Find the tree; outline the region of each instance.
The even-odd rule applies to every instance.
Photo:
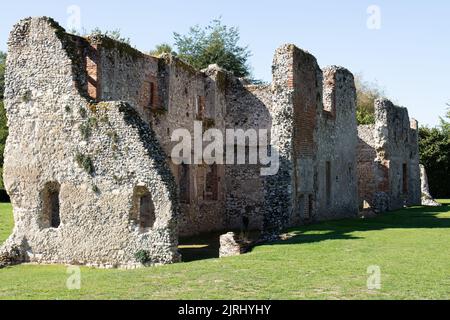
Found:
[[[447,132],[447,133],[450,132],[450,121],[446,120],[446,119],[441,117],[440,119],[440,123],[443,130]],[[445,118],[450,119],[450,107],[447,111]],[[450,106],[449,102],[448,104],[447,102],[447,106]]]
[[[90,35],[97,36],[105,36],[114,40],[130,45],[131,42],[129,38],[122,36],[121,31],[120,29],[111,30],[103,31],[100,28],[96,27],[91,31]]]
[[[435,197],[445,198],[450,197],[450,180],[448,179],[450,172],[450,123],[441,117],[441,123],[439,126],[432,128],[422,126],[419,130],[419,138],[420,160],[427,170],[431,194]],[[450,119],[450,114],[447,114],[447,119]]]
[[[371,124],[375,124],[375,116],[374,103],[376,99],[381,98],[384,94],[383,90],[375,83],[368,82],[363,79],[361,74],[355,76],[355,82],[357,97],[357,120],[359,125]]]
[[[116,29],[112,30],[103,31],[98,27],[96,27],[89,32],[85,29],[84,28],[80,31],[76,29],[72,29],[68,31],[68,33],[82,37],[95,36],[104,36],[123,43],[130,45],[130,38],[129,38],[122,36],[121,31],[120,29]]]
[[[163,54],[168,54],[177,55],[169,44],[165,43],[164,43],[157,45],[154,50],[150,51],[149,54],[157,57],[162,55]]]
[[[6,54],[0,51],[0,100],[3,100],[3,97],[5,85],[5,81],[4,77],[5,73],[6,57]]]
[[[8,133],[8,129],[6,123],[6,115],[3,102],[4,101],[0,100],[0,189],[4,189],[2,173],[3,169],[4,157],[4,151],[6,140]]]
[[[189,32],[185,36],[174,32],[174,38],[179,57],[197,69],[202,69],[207,67],[211,64],[216,64],[225,69],[233,73],[238,77],[246,77],[250,75],[250,68],[248,64],[248,60],[251,55],[251,53],[247,46],[239,46],[240,37],[238,28],[224,26],[219,18],[213,21],[206,27],[195,26],[190,28]]]
[[[8,133],[6,115],[3,102],[4,94],[5,77],[6,54],[0,51],[0,190],[4,190],[3,177],[3,169],[4,151],[6,140]],[[1,198],[1,193],[0,196]]]

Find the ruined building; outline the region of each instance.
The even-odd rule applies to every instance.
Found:
[[[363,205],[368,206],[379,212],[399,209],[405,206],[421,204],[421,185],[419,161],[418,136],[418,124],[416,120],[409,120],[407,108],[397,107],[387,100],[378,100],[375,104],[375,125],[358,126],[358,161],[359,199],[364,202]]]
[[[7,67],[5,100],[10,133],[5,150],[4,181],[14,209],[15,230],[3,247],[4,252],[17,252],[17,261],[81,264],[100,266],[134,266],[136,253],[145,250],[151,264],[179,262],[178,237],[213,231],[227,231],[242,228],[244,223],[266,235],[276,234],[284,228],[323,220],[357,216],[364,202],[380,211],[420,203],[420,187],[417,151],[417,123],[410,128],[407,111],[384,101],[377,102],[377,124],[358,129],[356,119],[356,96],[353,75],[342,67],[320,68],[314,56],[291,45],[283,45],[275,52],[272,83],[267,85],[251,85],[214,65],[200,72],[170,54],[155,58],[103,36],[80,37],[68,34],[50,18],[29,18],[18,23],[10,34]],[[261,176],[262,164],[211,164],[207,159],[194,165],[171,157],[175,143],[171,138],[175,129],[183,128],[195,135],[195,123],[201,123],[204,129],[268,129],[271,139],[256,147],[238,139],[227,143],[225,150],[265,150],[279,154],[279,170],[275,175]]]

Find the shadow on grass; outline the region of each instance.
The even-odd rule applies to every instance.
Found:
[[[330,240],[357,240],[363,238],[352,235],[353,232],[360,232],[381,230],[388,229],[417,229],[450,228],[450,218],[437,217],[440,214],[450,212],[450,207],[448,204],[441,207],[414,207],[381,214],[374,218],[366,219],[347,219],[321,222],[316,224],[290,229],[286,231],[288,236],[287,240],[282,240],[271,243],[265,243],[262,245],[284,245],[320,242]],[[200,260],[210,259],[219,257],[219,238],[222,233],[217,232],[186,238],[180,238],[180,243],[179,250],[182,255],[182,262],[190,262]],[[254,240],[256,234],[252,234]]]
[[[204,260],[208,259],[219,258],[220,240],[220,236],[226,232],[215,232],[203,234],[197,236],[189,237],[181,237],[179,240],[179,252],[181,253],[183,262],[190,262],[200,260]],[[260,232],[258,231],[249,231],[248,238],[254,241],[259,238]],[[233,230],[237,235],[240,231]]]
[[[271,243],[268,245],[283,245],[307,243],[312,243],[330,240],[356,240],[361,238],[353,235],[350,233],[357,232],[373,231],[387,229],[423,229],[450,228],[450,218],[437,217],[440,214],[450,212],[450,205],[444,205],[441,207],[414,207],[386,213],[381,214],[375,218],[369,219],[350,219],[330,221],[302,227],[287,230],[287,239]]]
[[[219,249],[220,245],[219,240],[221,233],[209,233],[193,237],[179,238],[179,252],[181,253],[183,262],[193,262],[191,261],[210,259],[219,257]]]

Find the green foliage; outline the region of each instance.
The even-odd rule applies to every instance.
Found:
[[[154,50],[150,51],[149,54],[157,57],[162,55],[163,54],[168,54],[177,55],[176,53],[169,44],[165,43],[163,43],[158,45],[157,45]]]
[[[89,175],[93,175],[93,174],[95,171],[94,165],[92,160],[89,155],[85,155],[79,152],[77,152],[75,156],[75,159],[78,165],[86,171]]]
[[[195,26],[190,28],[188,34],[182,35],[178,33],[174,33],[175,45],[177,48],[179,57],[197,69],[202,69],[207,67],[211,64],[216,64],[232,72],[239,77],[246,77],[250,75],[250,69],[248,64],[248,60],[251,54],[247,46],[243,47],[238,44],[240,39],[239,30],[235,27],[228,27],[222,24],[220,18],[212,21],[209,25],[205,27]]]
[[[32,97],[31,92],[32,91],[27,90],[22,96],[22,101],[26,103],[30,102]]]
[[[80,124],[79,128],[80,132],[81,135],[84,140],[88,140],[91,137],[92,133],[92,129],[90,124],[88,123],[90,122],[88,122]]]
[[[8,133],[7,123],[6,114],[4,107],[3,101],[0,100],[0,166],[1,168],[4,160],[3,153]]]
[[[440,125],[443,131],[448,132],[446,133],[450,132],[450,107],[447,111],[446,115],[446,119],[445,119],[441,117],[440,120]],[[450,104],[446,104],[449,106],[450,106]],[[447,119],[449,120],[446,120]]]
[[[3,100],[4,96],[5,82],[5,72],[6,58],[6,54],[0,51],[0,190],[4,189],[3,177],[2,172],[3,174],[4,150],[7,136],[8,136],[7,120]]]
[[[109,130],[107,133],[107,135],[115,145],[116,144],[119,142],[119,137],[116,131],[112,130]]]
[[[357,110],[356,114],[357,120],[358,125],[365,125],[374,124],[375,122],[375,117],[374,113],[367,110]]]
[[[91,31],[91,35],[94,36],[107,37],[120,42],[130,45],[130,39],[126,37],[122,36],[121,31],[120,29],[111,30],[103,31],[100,28],[96,27]]]
[[[5,188],[3,180],[3,169],[4,168],[0,167],[0,193],[2,189],[3,191]]]
[[[359,125],[373,124],[375,123],[374,104],[375,100],[382,97],[384,94],[383,90],[375,83],[371,83],[363,80],[362,75],[357,75],[355,78],[355,82],[357,97],[357,120]]]
[[[84,140],[88,140],[91,137],[93,129],[97,128],[98,126],[98,122],[97,118],[94,117],[90,117],[86,122],[80,124],[79,128],[80,132],[81,135]],[[82,109],[85,113],[86,111],[86,110],[82,108],[80,109],[80,113]],[[84,118],[88,115],[86,114],[85,114],[81,116]]]
[[[421,127],[419,130],[419,138],[420,162],[426,167],[429,182],[430,192],[434,197],[443,197],[450,196],[450,181],[448,178],[450,175],[450,123],[446,120],[441,118],[441,124],[435,128]],[[446,115],[448,119],[450,119],[450,115]]]
[[[3,97],[5,86],[5,81],[4,74],[5,76],[6,58],[6,54],[0,51],[0,100],[3,100],[4,96]]]
[[[98,126],[98,122],[97,118],[93,117],[90,117],[88,120],[88,124],[93,128],[97,128]]]
[[[100,193],[100,190],[97,185],[92,185],[92,191],[97,194]]]
[[[146,263],[150,262],[150,257],[148,251],[144,250],[138,250],[134,255],[136,261],[142,264],[146,264]]]
[[[87,117],[87,112],[85,108],[81,107],[79,109],[79,113],[80,115],[83,119]]]

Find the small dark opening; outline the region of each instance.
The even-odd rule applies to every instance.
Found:
[[[327,205],[330,205],[331,201],[331,163],[332,162],[328,161],[326,163],[326,201]]]
[[[179,180],[180,202],[182,203],[189,204],[190,202],[190,172],[188,164],[182,163],[179,168]]]
[[[298,211],[301,219],[302,218],[307,218],[307,214],[305,206],[305,196],[302,194],[301,194],[298,199]]]
[[[403,194],[407,194],[408,192],[408,179],[407,164],[405,163],[403,164],[402,173],[402,185],[403,185],[402,189]]]
[[[140,216],[139,214],[140,226],[142,228],[150,228],[153,226],[155,219],[155,212],[153,203],[150,194],[146,194],[142,196],[141,195],[140,202]]]
[[[155,209],[150,192],[146,187],[136,187],[134,191],[133,200],[133,209],[132,218],[135,222],[141,229],[145,229],[152,228],[154,224],[156,219],[155,214]]]
[[[308,207],[307,218],[310,219],[312,215],[313,209],[313,195],[309,195],[308,198]]]
[[[150,90],[149,105],[150,107],[154,107],[155,105],[155,84],[152,82],[150,82]]]
[[[57,182],[46,183],[43,193],[43,226],[46,228],[58,228],[60,225],[60,186]]]

